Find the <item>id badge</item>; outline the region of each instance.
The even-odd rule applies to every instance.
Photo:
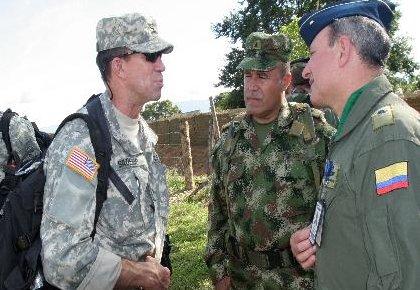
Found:
[[[315,211],[311,226],[309,238],[310,243],[313,245],[316,243],[319,246],[321,246],[321,240],[323,224],[325,212],[325,203],[323,200],[319,200],[316,205]]]

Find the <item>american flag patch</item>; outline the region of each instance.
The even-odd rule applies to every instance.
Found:
[[[90,181],[92,181],[96,173],[99,168],[99,164],[92,158],[87,154],[75,146],[71,151],[67,159],[66,164],[66,165],[80,174]]]

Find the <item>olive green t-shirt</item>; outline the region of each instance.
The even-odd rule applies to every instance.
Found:
[[[278,119],[276,119],[271,122],[266,124],[261,124],[253,120],[254,127],[258,138],[259,144],[262,148],[263,143],[267,136],[273,125],[277,120]]]

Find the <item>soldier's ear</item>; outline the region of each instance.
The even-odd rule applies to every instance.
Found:
[[[288,71],[287,74],[286,72],[282,78],[281,83],[282,81],[282,87],[284,91],[288,88],[291,82],[291,78],[292,78],[290,73]]]
[[[116,77],[124,78],[125,74],[124,73],[124,64],[123,60],[120,57],[116,57],[112,59],[111,64],[111,71],[113,75],[118,76]]]
[[[347,35],[341,35],[337,41],[336,42],[337,53],[339,53],[338,64],[340,67],[345,65],[350,59],[352,53],[356,48],[352,43],[350,39]]]

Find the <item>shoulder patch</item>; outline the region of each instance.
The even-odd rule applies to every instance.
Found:
[[[388,193],[394,190],[402,188],[406,188],[409,186],[408,169],[408,161],[403,161],[405,162],[400,162],[375,170],[376,184],[376,192],[378,196]]]
[[[388,105],[381,108],[374,112],[371,116],[373,128],[373,130],[376,130],[382,127],[387,125],[391,125],[395,123],[395,120],[393,110],[391,105]]]
[[[290,102],[289,101],[289,105],[292,110],[294,109],[295,110],[298,112],[304,111],[308,108],[310,108],[310,106],[306,103]]]
[[[311,108],[311,112],[313,117],[318,119],[322,119],[324,116],[324,112],[320,110],[315,108]]]
[[[96,160],[86,153],[77,147],[73,147],[70,152],[65,164],[69,167],[90,181],[92,181],[95,175],[99,168],[99,165]]]

